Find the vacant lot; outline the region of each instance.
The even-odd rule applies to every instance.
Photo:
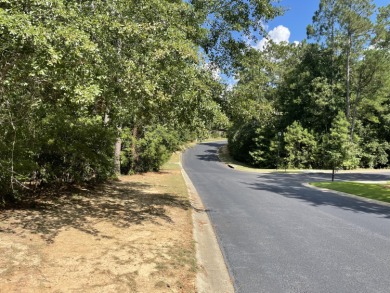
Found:
[[[175,154],[162,172],[122,177],[120,181],[91,188],[81,188],[70,190],[60,190],[39,196],[13,209],[0,211],[0,292],[166,292],[195,292],[194,282],[196,267],[191,218],[191,208],[178,163],[179,156]]]

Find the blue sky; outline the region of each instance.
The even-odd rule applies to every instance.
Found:
[[[312,22],[312,17],[314,13],[318,8],[320,0],[282,0],[279,4],[289,9],[283,16],[275,18],[275,19],[268,23],[268,30],[270,31],[275,28],[279,26],[287,27],[290,32],[289,40],[290,42],[297,41],[302,41],[306,36],[306,26]],[[389,0],[376,0],[374,1],[377,6],[384,6],[389,4]]]

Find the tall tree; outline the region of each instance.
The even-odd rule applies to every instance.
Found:
[[[313,20],[314,25],[308,28],[309,36],[315,36],[319,39],[324,39],[326,44],[330,47],[335,54],[342,54],[344,61],[345,97],[345,113],[348,120],[352,119],[351,118],[352,101],[351,97],[353,85],[352,80],[354,73],[354,64],[361,58],[365,48],[369,46],[372,33],[373,25],[371,21],[375,6],[372,0],[321,0],[319,8],[315,13]]]
[[[314,135],[307,130],[302,127],[298,122],[295,122],[287,128],[284,134],[284,139],[286,154],[286,161],[289,167],[296,168],[312,168],[314,163],[315,163],[316,143]]]
[[[324,157],[326,161],[326,166],[332,168],[332,181],[334,181],[335,174],[335,170],[339,168],[346,168],[348,169],[356,167],[358,163],[357,152],[357,145],[353,142],[350,141],[349,134],[349,123],[346,118],[344,113],[340,111],[333,121],[332,126],[329,133],[323,137],[323,145],[322,145]]]

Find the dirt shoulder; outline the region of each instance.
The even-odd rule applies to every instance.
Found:
[[[130,176],[123,176],[119,182],[115,182],[90,189],[80,189],[69,191],[60,191],[40,196],[33,202],[15,209],[0,211],[0,292],[149,292],[195,292],[196,261],[192,230],[191,209],[186,186],[180,173],[179,156],[177,153],[161,172]]]

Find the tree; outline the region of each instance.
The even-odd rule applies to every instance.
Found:
[[[254,39],[254,32],[264,33],[264,23],[283,13],[283,8],[273,5],[274,1],[266,0],[240,1],[220,0],[190,0],[189,2],[192,4],[199,17],[204,21],[205,33],[204,37],[200,39],[200,44],[210,59],[223,69],[232,72],[235,67],[236,63],[247,49],[246,42],[244,37]]]
[[[374,29],[375,29],[375,36],[373,41],[373,45],[380,48],[389,48],[390,44],[390,4],[386,5],[388,6],[380,7],[379,9],[376,22]]]
[[[352,168],[359,166],[381,167],[387,165],[390,152],[387,146],[390,139],[390,58],[388,45],[390,5],[379,8],[376,21],[372,24],[374,7],[371,0],[322,0],[313,18],[313,24],[308,27],[308,36],[314,38],[314,43],[303,42],[297,45],[279,44],[270,44],[262,52],[253,49],[241,50],[241,57],[237,59],[236,78],[240,80],[227,97],[227,113],[232,122],[232,148],[237,158],[242,157],[251,164],[264,167],[274,167],[271,157],[279,157],[275,152],[278,148],[278,133],[283,133],[284,141],[279,153],[292,165],[297,166],[324,168]],[[300,139],[316,142],[319,154],[308,159],[300,150]],[[335,129],[342,129],[341,135],[347,126],[350,144],[338,137]],[[330,154],[326,155],[327,149],[332,144],[339,147],[334,150],[330,147]],[[343,111],[345,116],[341,117],[339,111]],[[333,154],[333,160],[326,159]],[[238,138],[245,138],[241,142]]]
[[[365,48],[370,44],[371,34],[373,25],[370,19],[373,14],[375,6],[371,0],[321,0],[319,8],[315,13],[313,20],[314,25],[308,28],[309,36],[315,36],[319,39],[324,38],[328,45],[336,55],[345,56],[344,64],[345,64],[344,74],[345,82],[345,113],[348,120],[351,118],[351,96],[353,84],[352,83],[352,78],[354,74],[354,66],[361,57]]]
[[[334,120],[331,128],[329,133],[323,137],[322,151],[324,155],[325,159],[326,165],[332,169],[332,181],[334,181],[335,170],[339,168],[345,168],[349,169],[357,166],[359,159],[357,156],[357,147],[355,143],[350,140],[349,131],[350,124],[346,118],[344,113],[340,111]]]
[[[309,132],[308,130],[303,128],[298,122],[295,122],[287,128],[284,134],[284,144],[286,152],[286,160],[289,166],[295,168],[312,168],[313,164],[315,163],[316,143],[314,135]]]
[[[342,105],[342,85],[337,81],[338,75],[333,75],[332,60],[331,50],[322,48],[316,44],[311,44],[303,43],[293,50],[300,50],[290,58],[296,60],[288,62],[293,65],[283,74],[276,90],[276,107],[278,111],[284,113],[282,129],[284,129],[290,125],[295,121],[299,122],[304,128],[319,133],[323,133],[329,130],[332,121],[335,116]],[[338,64],[338,60],[334,60],[333,65]],[[282,66],[286,65],[282,62]]]

